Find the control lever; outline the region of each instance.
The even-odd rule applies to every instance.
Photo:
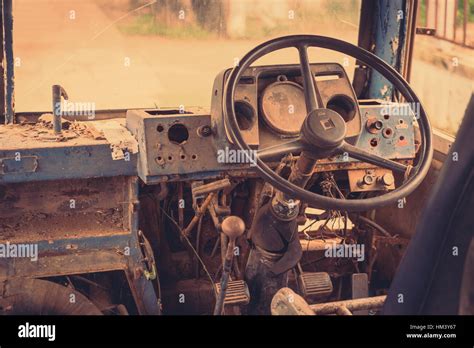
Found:
[[[221,315],[223,310],[224,304],[231,267],[234,254],[233,253],[234,248],[236,239],[244,233],[245,229],[245,224],[243,220],[239,217],[235,216],[227,216],[223,221],[221,225],[222,232],[226,235],[229,240],[225,257],[223,263],[223,270],[220,285],[220,291],[216,300],[216,304],[214,310],[214,315]]]

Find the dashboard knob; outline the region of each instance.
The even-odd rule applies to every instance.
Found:
[[[384,174],[378,178],[378,181],[385,186],[388,187],[393,185],[395,180],[393,174],[391,173],[386,173]]]
[[[367,121],[366,123],[366,127],[368,131],[372,134],[375,134],[379,132],[383,127],[383,122],[374,117],[370,117]]]

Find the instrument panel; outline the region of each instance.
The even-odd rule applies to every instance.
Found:
[[[140,149],[138,163],[139,176],[146,183],[176,180],[185,177],[189,179],[223,175],[234,170],[239,175],[247,175],[252,163],[239,161],[238,152],[235,161],[222,160],[219,154],[230,155],[226,152],[236,150],[225,127],[222,105],[226,76],[230,73],[229,69],[220,73],[214,81],[210,111],[205,108],[141,110],[128,110],[126,120],[127,126],[138,142]],[[250,67],[240,80],[235,93],[235,105],[236,115],[243,138],[255,150],[273,146],[290,141],[298,136],[301,125],[307,115],[299,64]],[[318,63],[311,66],[324,106],[339,113],[346,120],[347,131],[346,141],[385,158],[408,160],[415,158],[414,115],[406,117],[390,115],[385,112],[386,107],[378,101],[357,101],[353,88],[342,66],[335,63]],[[349,169],[358,170],[375,167],[344,156],[337,156],[320,160],[316,170],[325,171]]]
[[[293,138],[298,136],[301,126],[307,114],[305,104],[300,65],[279,65],[277,66],[260,66],[247,69],[236,88],[235,97],[236,116],[243,136],[249,145],[264,147],[275,145],[283,139]],[[311,70],[314,75],[324,106],[337,112],[345,119],[347,127],[347,141],[354,144],[361,129],[361,117],[356,97],[349,79],[343,67],[336,63],[317,63],[311,65]]]

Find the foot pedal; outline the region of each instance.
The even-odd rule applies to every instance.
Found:
[[[368,273],[356,273],[351,276],[352,295],[352,299],[363,298],[369,298]],[[352,315],[368,315],[370,311],[366,310],[362,310],[358,311],[354,311]]]
[[[230,280],[227,286],[226,297],[225,295],[224,305],[247,305],[250,300],[250,296],[248,286],[244,280]],[[220,283],[216,283],[215,285],[218,295],[221,290]]]
[[[298,283],[301,291],[304,298],[314,300],[323,298],[328,296],[332,293],[333,289],[332,282],[328,273],[326,272],[302,272],[298,277]]]

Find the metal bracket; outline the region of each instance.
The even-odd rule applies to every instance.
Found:
[[[421,35],[434,36],[436,33],[436,29],[434,28],[421,27],[417,27],[416,29],[416,33],[417,35]]]
[[[38,156],[22,156],[20,157],[14,157],[0,158],[0,175],[8,174],[29,173],[36,172],[38,165]]]

